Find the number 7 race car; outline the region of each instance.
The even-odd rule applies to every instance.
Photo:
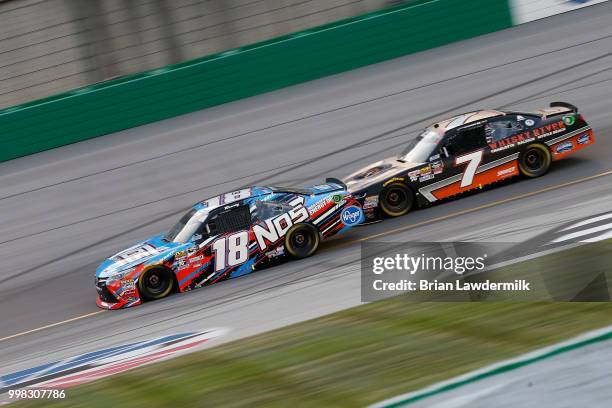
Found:
[[[364,217],[361,205],[345,189],[344,184],[330,183],[302,189],[267,187],[254,187],[218,196],[198,203],[188,211],[168,233],[155,236],[107,259],[96,269],[95,284],[98,294],[97,305],[102,308],[115,309],[138,305],[141,301],[160,299],[175,291],[182,292],[227,279],[247,274],[288,257],[293,258],[305,258],[315,253],[321,240],[335,235],[363,222]]]
[[[349,192],[360,201],[367,221],[374,221],[386,216],[402,216],[416,206],[422,206],[519,175],[531,178],[546,174],[553,160],[558,160],[595,142],[593,132],[575,106],[561,102],[552,102],[549,107],[532,112],[505,112],[494,110],[484,110],[463,114],[434,124],[425,129],[416,139],[412,140],[399,156],[383,160],[353,173],[343,180]]]

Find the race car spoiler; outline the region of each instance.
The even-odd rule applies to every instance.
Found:
[[[574,113],[578,113],[578,108],[575,106],[571,104],[564,102],[551,102],[550,105],[551,108],[557,107],[561,107],[569,109]]]
[[[331,183],[339,185],[344,189],[348,189],[347,188],[346,184],[339,179],[337,178],[326,178],[325,181],[327,183]]]

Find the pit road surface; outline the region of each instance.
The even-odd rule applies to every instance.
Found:
[[[0,375],[103,347],[172,333],[224,326],[232,330],[222,341],[232,340],[332,312],[359,304],[359,239],[443,241],[447,240],[523,241],[561,223],[609,210],[612,197],[612,174],[557,189],[547,188],[612,170],[612,4],[608,2],[511,29],[200,112],[0,164]],[[568,101],[578,106],[594,129],[598,144],[554,165],[550,173],[541,179],[519,181],[373,225],[361,227],[324,245],[316,256],[128,310],[109,312],[95,308],[94,269],[102,259],[148,236],[168,229],[193,202],[252,184],[291,185],[319,182],[326,176],[343,176],[368,163],[395,154],[427,124],[450,115],[480,108],[534,109],[555,100]],[[525,195],[522,199],[492,204]]]

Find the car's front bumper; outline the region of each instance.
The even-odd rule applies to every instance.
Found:
[[[98,295],[96,301],[97,306],[104,309],[119,309],[139,305],[141,302],[135,282],[130,280],[122,280],[108,281],[104,278],[95,278],[95,285]]]

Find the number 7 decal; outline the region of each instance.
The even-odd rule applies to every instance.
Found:
[[[483,150],[479,150],[462,156],[457,157],[455,160],[455,165],[459,165],[467,162],[468,164],[464,172],[462,177],[460,186],[461,188],[470,186],[472,183],[478,167],[482,160],[483,154]]]

